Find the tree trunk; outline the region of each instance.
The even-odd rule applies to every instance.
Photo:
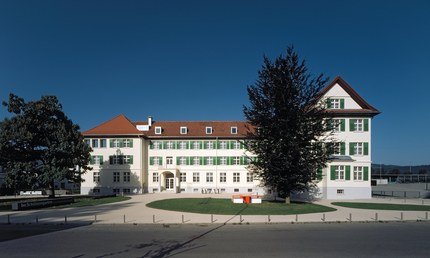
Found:
[[[286,204],[290,204],[291,202],[290,197],[288,196],[286,197],[285,198],[285,202]]]
[[[49,196],[49,198],[55,198],[55,183],[53,179],[50,184],[51,192]]]

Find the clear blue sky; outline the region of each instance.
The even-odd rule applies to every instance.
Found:
[[[156,120],[243,120],[242,106],[248,103],[246,87],[255,82],[264,54],[272,59],[284,52],[292,43],[301,57],[305,59],[313,74],[324,73],[332,79],[339,74],[370,103],[383,112],[373,120],[373,163],[416,165],[430,163],[430,76],[430,2],[409,0],[401,1],[286,1],[154,1],[122,1],[0,0],[0,100],[6,100],[10,91],[31,101],[38,99],[43,95],[57,95],[67,115],[85,131],[121,113],[133,120],[146,120],[149,114]],[[0,113],[0,120],[9,115],[2,106]]]

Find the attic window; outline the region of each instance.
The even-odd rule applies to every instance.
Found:
[[[328,99],[327,100],[327,108],[334,109],[344,109],[344,99],[336,98],[330,98]]]
[[[213,128],[211,127],[206,127],[206,134],[212,134],[213,132]]]
[[[231,127],[231,134],[237,134],[238,132],[238,128],[236,127]]]
[[[180,127],[180,134],[187,134],[188,130],[187,127]]]
[[[162,133],[162,128],[160,127],[155,127],[155,134],[159,134],[158,135]]]

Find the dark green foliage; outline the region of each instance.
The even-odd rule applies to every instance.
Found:
[[[74,124],[64,113],[61,105],[55,96],[43,96],[40,100],[28,102],[14,94],[10,94],[8,102],[3,102],[3,106],[7,107],[8,111],[15,114],[12,118],[7,118],[0,123],[0,164],[6,172],[6,185],[18,191],[23,190],[49,187],[54,191],[54,181],[65,179],[80,182],[80,174],[89,169],[88,165],[90,158],[90,147],[85,144],[78,125]]]
[[[282,197],[289,197],[292,191],[303,191],[308,190],[314,185],[313,180],[317,178],[317,169],[324,167],[329,158],[332,143],[327,139],[331,131],[329,126],[324,121],[326,117],[325,106],[319,99],[319,94],[328,80],[321,75],[312,78],[305,65],[290,46],[285,57],[281,55],[273,62],[265,57],[263,66],[256,83],[247,87],[250,103],[250,107],[244,107],[244,114],[246,118],[254,128],[249,129],[247,149],[258,156],[249,167],[263,182],[266,187],[275,191]]]

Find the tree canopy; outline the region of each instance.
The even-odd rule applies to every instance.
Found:
[[[13,114],[11,118],[7,118],[0,122],[0,164],[6,172],[6,185],[16,191],[50,187],[51,195],[55,197],[54,186],[54,181],[66,179],[79,183],[81,179],[80,174],[91,168],[87,166],[90,159],[91,148],[85,144],[78,125],[74,124],[62,111],[62,106],[55,96],[42,96],[40,100],[36,101],[25,102],[23,98],[10,93],[8,102],[2,102],[3,106],[7,107],[8,112]]]
[[[319,169],[326,166],[326,163],[329,159],[331,143],[329,137],[331,130],[329,126],[324,122],[327,115],[324,104],[319,99],[319,94],[329,79],[322,74],[312,77],[306,66],[305,61],[300,59],[293,47],[289,47],[285,56],[281,55],[273,62],[265,56],[263,67],[258,73],[258,78],[255,84],[247,87],[250,104],[244,107],[244,115],[255,130],[249,130],[247,149],[257,156],[251,163],[249,169],[259,178],[266,187],[275,191],[280,196],[286,198],[294,191],[305,191],[313,187]]]

